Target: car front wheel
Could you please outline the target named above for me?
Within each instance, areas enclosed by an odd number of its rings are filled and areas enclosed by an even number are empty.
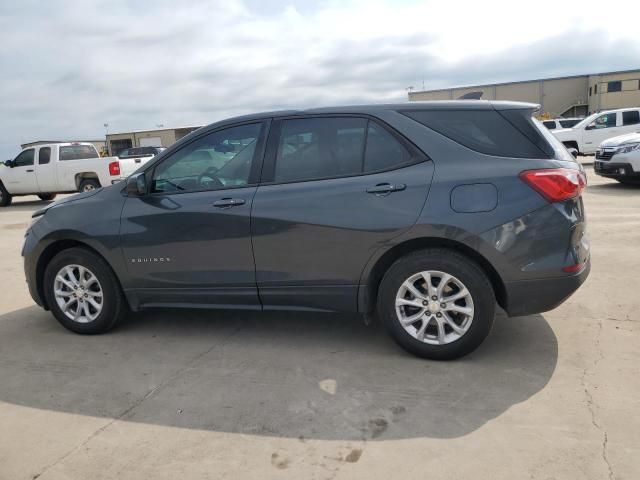
[[[483,270],[475,262],[463,255],[451,250],[441,249],[429,249],[411,253],[397,260],[386,273],[381,283],[378,298],[378,312],[389,332],[396,342],[410,352],[420,357],[438,360],[447,360],[461,357],[476,349],[484,340],[492,327],[495,310],[495,295],[491,284]]]
[[[118,282],[109,265],[100,257],[88,249],[80,248],[72,248],[58,253],[47,266],[44,277],[44,290],[47,302],[56,319],[66,328],[76,333],[85,334],[96,334],[103,333],[113,328],[124,315],[126,310],[125,301]]]

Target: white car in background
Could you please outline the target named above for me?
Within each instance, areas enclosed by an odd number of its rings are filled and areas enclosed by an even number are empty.
[[[640,108],[622,108],[624,109],[611,110],[600,112],[587,117],[571,128],[567,129],[551,130],[554,136],[559,140],[568,148],[574,148],[581,154],[585,155],[594,154],[601,143],[607,139],[629,133],[640,132]]]
[[[555,130],[559,129],[572,128],[584,118],[582,117],[580,118],[576,117],[571,118],[559,118],[546,120],[542,120],[541,123],[550,130]]]
[[[116,157],[100,157],[94,145],[90,143],[73,142],[75,143],[59,143],[43,144],[24,149],[16,158],[0,164],[0,206],[10,206],[13,196],[36,195],[43,200],[52,200],[57,194],[91,190],[113,184],[126,177],[122,172],[121,167],[126,166]],[[138,168],[134,167],[131,172]]]
[[[622,183],[627,183],[640,184],[640,133],[632,133],[611,138],[601,143],[596,153],[596,157],[594,163],[594,170],[596,174],[605,177],[614,179]]]

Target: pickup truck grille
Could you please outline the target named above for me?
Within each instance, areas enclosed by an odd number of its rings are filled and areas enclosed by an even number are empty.
[[[598,149],[596,152],[596,159],[606,161],[610,160],[615,153],[616,153],[616,149]]]

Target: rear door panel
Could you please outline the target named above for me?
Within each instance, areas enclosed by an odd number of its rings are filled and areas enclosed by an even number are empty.
[[[433,172],[433,162],[426,160],[420,163],[389,171],[348,177],[259,186],[254,200],[252,214],[252,232],[257,281],[261,299],[266,309],[284,306],[330,310],[356,311],[357,285],[366,262],[376,250],[414,225],[424,205]],[[385,183],[402,186],[400,190],[385,194],[367,193],[369,189]]]

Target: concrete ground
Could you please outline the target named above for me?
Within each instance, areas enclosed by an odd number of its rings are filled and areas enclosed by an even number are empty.
[[[319,314],[155,311],[133,316],[109,335],[80,337],[64,330],[49,314],[33,305],[24,283],[20,254],[22,239],[31,212],[43,204],[31,198],[18,199],[12,207],[0,210],[0,448],[0,479],[257,479],[382,479],[397,478],[444,479],[637,479],[640,472],[640,291],[640,190],[596,177],[589,168],[590,184],[585,196],[593,249],[591,278],[568,302],[548,314],[510,319],[499,316],[490,337],[476,352],[456,362],[440,363],[414,359],[395,345],[379,327],[366,327],[356,317]]]

